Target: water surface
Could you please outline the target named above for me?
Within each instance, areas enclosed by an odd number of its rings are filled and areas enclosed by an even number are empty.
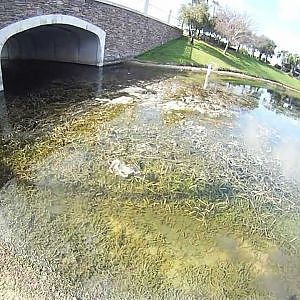
[[[294,299],[300,295],[299,233],[300,139],[299,100],[282,91],[246,85],[237,85],[213,76],[208,90],[202,90],[203,76],[127,64],[100,69],[82,66],[49,63],[29,64],[19,63],[4,65],[6,92],[2,95],[0,108],[2,129],[0,174],[0,231],[1,235],[0,262],[2,270],[0,296],[6,298],[21,297],[33,299],[158,299],[212,299],[229,298]],[[112,166],[115,161],[134,171],[126,178]]]

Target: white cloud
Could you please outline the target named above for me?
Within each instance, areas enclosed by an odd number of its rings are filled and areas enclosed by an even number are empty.
[[[279,18],[283,21],[295,21],[299,20],[300,22],[300,1],[298,0],[278,0],[278,14]]]
[[[280,50],[287,50],[294,53],[300,53],[300,43],[299,34],[292,32],[291,31],[284,28],[272,27],[274,28],[266,28],[265,33],[266,35],[275,41],[277,45]]]
[[[248,5],[246,0],[218,0],[219,4],[222,6],[227,6],[234,10],[242,12],[249,12],[251,9]]]

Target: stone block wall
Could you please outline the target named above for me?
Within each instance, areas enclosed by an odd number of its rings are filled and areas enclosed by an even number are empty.
[[[13,1],[9,0],[0,2],[0,30],[8,25],[34,16],[52,14],[63,14],[79,18],[91,23],[99,27],[106,32],[106,40],[104,56],[104,64],[126,60],[162,44],[170,40],[178,38],[182,35],[181,30],[152,18],[146,16],[135,11],[127,9],[123,7],[111,4],[105,1],[85,0],[37,0],[33,1],[25,0],[17,0]]]

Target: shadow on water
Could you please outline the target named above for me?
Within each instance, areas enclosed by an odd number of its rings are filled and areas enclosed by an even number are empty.
[[[65,110],[75,104],[79,104],[88,101],[94,101],[96,97],[109,97],[115,94],[117,90],[141,82],[151,80],[158,80],[168,76],[167,73],[155,68],[148,68],[146,72],[143,67],[127,65],[118,65],[101,68],[78,65],[49,62],[23,61],[7,61],[3,63],[3,75],[5,90],[5,95],[3,95],[0,103],[5,125],[2,124],[4,132],[8,130],[14,133],[23,128],[22,131],[28,131],[34,129],[37,124],[61,111]],[[168,74],[175,74],[171,70]]]
[[[10,136],[12,132],[12,128],[11,123],[9,117],[7,105],[5,97],[3,92],[0,92],[0,122],[1,134],[0,136],[4,139],[6,139]]]
[[[115,65],[102,68],[80,65],[68,64],[52,62],[22,61],[7,61],[3,63],[3,78],[5,89],[5,104],[12,127],[17,126],[31,117],[41,119],[45,118],[55,112],[59,109],[68,107],[72,103],[80,103],[86,101],[91,101],[98,97],[103,97],[114,93],[119,89],[141,82],[153,80],[158,80],[174,74],[174,71],[166,72],[156,68],[147,68],[147,71],[142,67],[123,64],[124,65]]]
[[[61,119],[61,114],[69,109],[82,106],[83,111],[86,104],[91,103],[98,97],[102,98],[117,97],[117,90],[133,85],[137,85],[142,82],[160,80],[174,75],[173,71],[166,72],[156,68],[147,68],[147,71],[142,67],[124,64],[120,65],[114,65],[101,68],[90,66],[52,62],[30,61],[14,61],[2,60],[3,78],[5,92],[0,92],[0,135],[1,139],[4,144],[0,146],[0,161],[1,165],[0,180],[1,185],[11,178],[11,174],[9,170],[2,162],[4,154],[4,146],[7,141],[12,140],[18,143],[28,144],[35,139],[42,136],[50,131],[58,125],[66,121]],[[42,130],[43,124],[47,124],[47,127]]]
[[[56,86],[61,86],[65,91],[73,90],[75,95],[76,89],[83,88],[85,89],[86,96],[92,95],[96,95],[100,92],[121,87],[125,87],[138,82],[166,78],[168,75],[175,74],[175,71],[167,71],[152,67],[146,69],[141,66],[135,66],[128,64],[122,64],[107,66],[102,68],[91,66],[61,63],[57,62],[25,61],[5,61],[2,63],[3,73],[3,79],[7,97],[15,95],[26,97],[37,92],[42,96],[42,89],[48,90]]]
[[[6,165],[1,162],[0,163],[0,190],[13,176],[13,175],[10,169]]]
[[[0,92],[0,190],[4,184],[12,178],[12,174],[11,169],[7,167],[3,161],[4,157],[4,143],[10,138],[12,131],[12,127],[9,119],[8,112],[5,99],[4,94],[3,92]]]

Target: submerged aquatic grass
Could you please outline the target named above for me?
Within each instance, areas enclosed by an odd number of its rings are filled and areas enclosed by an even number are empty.
[[[300,238],[297,184],[282,176],[276,162],[263,153],[248,150],[242,137],[232,132],[233,110],[249,110],[257,104],[254,98],[238,97],[218,89],[205,91],[195,84],[191,90],[186,82],[176,79],[148,85],[141,89],[136,105],[104,106],[95,103],[58,126],[50,133],[27,144],[18,143],[13,139],[5,145],[5,162],[13,171],[15,177],[0,192],[0,231],[7,255],[12,263],[20,261],[21,272],[28,272],[34,279],[38,292],[19,283],[19,289],[33,299],[50,298],[54,295],[59,298],[100,299],[196,299],[288,298],[299,293],[299,242]],[[163,108],[167,101],[174,100],[184,102],[189,101],[195,105],[216,104],[215,111],[222,107],[227,122],[221,114],[217,115],[207,106],[201,106],[205,113],[181,113],[180,117],[172,119],[173,113],[168,114]],[[109,171],[110,162],[119,159],[138,170],[138,175],[122,179]],[[2,295],[9,295],[12,288],[7,276],[0,277]]]
[[[86,280],[92,280],[96,295],[103,293],[108,289],[112,300],[124,297],[173,297],[177,294],[179,299],[189,297],[196,299],[200,297],[216,298],[225,297],[232,298],[265,296],[273,291],[260,290],[256,289],[261,277],[279,276],[280,280],[289,282],[290,270],[297,271],[289,261],[291,257],[283,252],[274,241],[262,239],[261,234],[248,232],[247,222],[255,222],[256,212],[252,209],[244,209],[237,212],[236,207],[224,204],[218,205],[212,210],[208,202],[191,200],[158,201],[153,199],[137,200],[123,200],[97,196],[93,198],[52,196],[52,202],[44,191],[38,190],[27,193],[27,187],[18,186],[18,193],[28,198],[15,199],[15,191],[10,187],[6,193],[7,209],[6,218],[14,216],[22,206],[23,221],[10,236],[16,252],[21,254],[37,268],[42,268],[50,261],[53,273],[60,275],[66,294],[92,298]],[[270,259],[276,254],[285,258],[282,262],[287,274]],[[109,286],[102,285],[108,280]],[[203,219],[202,212],[206,214]]]
[[[19,145],[18,139],[12,139],[9,144],[5,146],[5,156],[4,161],[6,164],[18,178],[27,179],[30,177],[31,167],[38,163],[54,152],[59,151],[65,146],[74,142],[79,142],[83,143],[88,140],[91,140],[94,131],[101,123],[106,122],[117,116],[125,108],[121,105],[119,106],[103,107],[97,107],[85,113],[76,118],[72,119],[61,126],[55,128],[48,134],[41,138],[38,138],[32,142],[24,145],[22,141]]]
[[[183,80],[179,77],[177,81],[173,79],[165,83],[164,88],[164,95],[166,99],[179,99],[185,101],[201,101],[212,104],[217,105],[224,107],[228,109],[237,106],[240,108],[253,108],[257,106],[257,100],[251,97],[237,96],[217,86],[208,90],[203,88],[200,81],[194,82]]]

